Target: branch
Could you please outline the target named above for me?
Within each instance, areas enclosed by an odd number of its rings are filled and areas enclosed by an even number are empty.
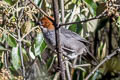
[[[118,48],[118,49],[114,51],[114,52],[107,56],[106,57],[106,58],[97,65],[92,71],[93,72],[88,73],[90,74],[83,80],[88,80],[98,69],[101,65],[102,65],[107,61],[110,59],[111,59],[111,57],[115,56],[117,53],[118,55],[117,51],[120,52],[120,48]]]
[[[22,80],[25,80],[25,72],[26,74],[25,69],[23,58],[22,47],[22,42],[19,40],[21,40],[21,36],[20,33],[21,35],[19,24],[20,21],[18,21],[20,18],[18,10],[19,5],[18,7],[18,1],[16,6],[17,8],[16,17],[17,15],[17,26],[18,38],[18,43],[20,56],[21,62],[21,64],[22,68],[21,66],[22,70],[22,75],[24,79]],[[23,13],[24,12],[20,13],[22,16]]]
[[[62,22],[63,24],[65,22],[64,17],[64,0],[60,0],[61,2],[61,12],[62,18]]]
[[[53,4],[54,15],[55,23],[54,21],[55,31],[56,44],[56,48],[58,60],[58,67],[60,67],[60,78],[61,80],[65,80],[65,75],[64,66],[62,58],[61,47],[60,35],[59,22],[59,13],[58,9],[59,11],[58,4],[58,0],[52,0]]]
[[[106,10],[99,15],[95,17],[88,19],[82,20],[77,22],[73,22],[62,24],[59,25],[62,26],[74,24],[78,24],[84,22],[90,21],[95,19],[99,19],[100,18],[105,17],[105,13],[108,11]]]

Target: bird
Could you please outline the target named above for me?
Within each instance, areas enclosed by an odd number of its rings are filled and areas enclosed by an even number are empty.
[[[84,38],[80,36],[80,35],[65,28],[61,27],[58,29],[60,29],[61,49],[63,53],[64,56],[69,58],[70,59],[75,59],[76,57],[85,53],[89,53],[89,55],[93,57],[91,53],[89,51],[87,46],[90,45],[89,41],[88,41]],[[54,18],[50,16],[49,18],[47,17],[43,17],[41,18],[39,23],[41,31],[42,31],[45,41],[50,49],[53,51],[55,51],[56,47],[56,43],[55,32],[55,27],[53,22],[54,20]]]

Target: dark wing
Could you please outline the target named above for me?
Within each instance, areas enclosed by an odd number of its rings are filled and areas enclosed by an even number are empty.
[[[61,34],[62,32],[65,36],[70,38],[71,37],[77,39],[77,40],[86,44],[90,44],[87,40],[83,38],[79,35],[76,33],[64,28],[61,28]],[[72,34],[71,35],[71,33],[72,33]]]

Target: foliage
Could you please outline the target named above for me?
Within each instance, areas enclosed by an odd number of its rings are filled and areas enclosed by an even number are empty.
[[[23,64],[21,59],[23,58],[23,60],[27,77],[28,78],[36,80],[48,80],[52,79],[53,80],[57,80],[59,73],[57,70],[58,61],[55,53],[48,49],[43,37],[42,33],[39,27],[35,22],[37,17],[37,19],[39,19],[44,16],[43,15],[35,6],[31,4],[32,3],[28,0],[4,0],[0,1],[0,80],[2,79],[9,80],[13,80],[17,78],[17,80],[21,80],[23,77],[22,78],[23,72]],[[120,18],[119,11],[120,9],[118,5],[114,0],[110,3],[110,1],[108,0],[64,0],[65,17],[64,15],[64,17],[65,23],[76,22],[77,22],[81,21],[85,19],[89,19],[95,17],[95,19],[83,22],[78,24],[75,24],[64,26],[70,30],[75,32],[81,36],[87,39],[91,42],[90,50],[95,56],[98,61],[100,62],[106,58],[106,56],[110,54],[116,49],[120,46]],[[118,54],[109,60],[105,63],[94,73],[90,79],[91,80],[99,80],[112,79],[114,76],[114,79],[119,80],[120,76],[117,75],[120,71],[119,63],[120,59],[120,55]],[[82,80],[99,64],[92,63],[93,62],[88,57],[88,61],[84,59],[84,57],[80,58],[77,63],[77,67],[73,65],[70,61],[66,62],[65,61],[66,66],[70,69],[69,72],[72,79],[73,80]],[[51,0],[33,0],[34,3],[52,17],[53,13],[53,12]],[[61,14],[59,14],[60,18],[61,21],[62,19]],[[97,17],[99,16],[101,15],[103,16],[98,19]],[[107,75],[111,76],[108,79]],[[89,64],[89,59],[91,62]],[[80,65],[86,65],[84,66],[80,67],[82,66]],[[34,74],[34,77],[31,76]],[[107,11],[104,13],[102,12]]]

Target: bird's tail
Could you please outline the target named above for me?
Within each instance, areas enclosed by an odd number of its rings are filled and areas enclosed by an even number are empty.
[[[92,53],[86,48],[86,51],[88,55],[84,56],[88,59],[89,59],[93,58],[91,59],[95,61],[90,63],[94,64],[93,63],[95,64],[93,65],[97,65],[99,62],[98,61]],[[91,61],[92,60],[90,60],[90,61]]]

